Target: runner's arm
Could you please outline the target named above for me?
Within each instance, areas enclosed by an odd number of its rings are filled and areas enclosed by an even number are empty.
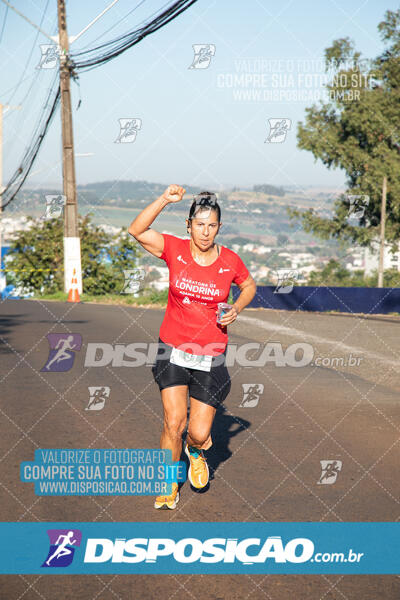
[[[128,228],[128,232],[141,244],[144,249],[160,259],[164,249],[164,238],[162,234],[150,228],[150,226],[158,215],[166,205],[172,202],[180,202],[186,190],[182,187],[177,185],[170,185],[160,197],[155,200],[141,211]]]
[[[233,305],[239,314],[251,301],[254,297],[256,293],[256,284],[252,276],[248,274],[248,276],[241,284],[237,284],[241,292],[239,296],[236,301]]]
[[[249,304],[254,297],[256,293],[256,284],[254,280],[250,274],[243,282],[236,284],[239,288],[242,291],[236,301],[232,304],[232,308],[224,314],[219,323],[223,326],[231,325],[236,319],[238,314]]]
[[[143,209],[143,210],[132,222],[128,229],[129,234],[133,236],[142,246],[146,250],[160,259],[164,249],[164,239],[162,234],[150,228],[150,226],[161,211],[170,202],[162,196],[161,196]]]

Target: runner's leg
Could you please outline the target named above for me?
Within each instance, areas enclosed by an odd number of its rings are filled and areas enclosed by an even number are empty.
[[[187,444],[195,446],[199,448],[207,449],[210,446],[206,443],[209,442],[212,424],[215,416],[216,410],[213,406],[209,405],[190,396],[190,411],[188,429],[186,440]]]
[[[179,461],[182,449],[182,434],[185,428],[187,419],[187,395],[188,385],[177,385],[161,389],[161,396],[164,412],[164,423],[160,441],[160,445],[161,449],[171,449],[172,453],[172,461]]]

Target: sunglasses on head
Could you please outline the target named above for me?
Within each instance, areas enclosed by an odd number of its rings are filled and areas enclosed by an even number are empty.
[[[195,201],[196,205],[203,206],[203,205],[210,206],[215,206],[217,202],[217,197],[213,194],[211,195],[203,196],[199,197],[195,197]]]

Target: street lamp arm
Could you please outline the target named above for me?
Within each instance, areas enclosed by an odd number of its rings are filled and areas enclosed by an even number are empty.
[[[77,35],[69,37],[70,43],[74,42],[83,34],[112,7],[119,0],[113,0],[109,6],[108,6],[80,32]]]

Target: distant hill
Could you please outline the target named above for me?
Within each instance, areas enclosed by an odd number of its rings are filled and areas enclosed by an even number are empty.
[[[85,185],[77,185],[78,194],[90,195],[105,203],[111,200],[133,201],[148,200],[154,199],[160,195],[168,186],[169,184],[148,182],[144,180],[134,181],[124,181],[113,180],[109,181],[97,182]],[[184,183],[182,185],[186,190],[186,194],[198,194],[203,188],[196,187],[192,187]]]
[[[223,236],[242,235],[249,238],[255,236],[269,244],[271,239],[281,234],[306,240],[306,235],[299,224],[290,222],[287,207],[302,209],[314,208],[323,216],[331,217],[335,194],[325,193],[320,188],[310,189],[303,193],[298,190],[290,191],[286,188],[266,184],[254,186],[253,190],[235,188],[217,192],[222,211]],[[110,180],[77,186],[78,208],[81,215],[91,212],[95,223],[124,227],[148,204],[159,196],[166,188],[168,184],[143,181],[115,181]],[[204,187],[193,187],[182,183],[187,190],[183,202],[168,205],[158,218],[158,222],[162,228],[177,233],[185,233],[185,221],[193,195],[203,191]],[[17,200],[12,206],[13,212],[38,216],[44,214],[47,195],[61,194],[61,189],[25,189],[20,192]]]
[[[150,202],[158,197],[167,188],[169,184],[149,182],[142,180],[137,181],[115,180],[111,180],[81,185],[77,186],[78,203],[82,203],[82,205],[106,205],[123,207],[128,208],[140,208],[141,204]],[[47,187],[49,188],[34,189],[22,188],[13,204],[14,210],[41,209],[45,204],[45,195],[52,195],[63,194],[60,188]],[[205,189],[182,183],[186,190],[186,194],[185,198],[190,198],[194,195]]]
[[[273,195],[275,196],[284,197],[285,195],[285,190],[281,187],[274,186],[269,184],[262,184],[258,185],[254,185],[253,187],[253,191],[257,193],[262,192],[260,193]]]

